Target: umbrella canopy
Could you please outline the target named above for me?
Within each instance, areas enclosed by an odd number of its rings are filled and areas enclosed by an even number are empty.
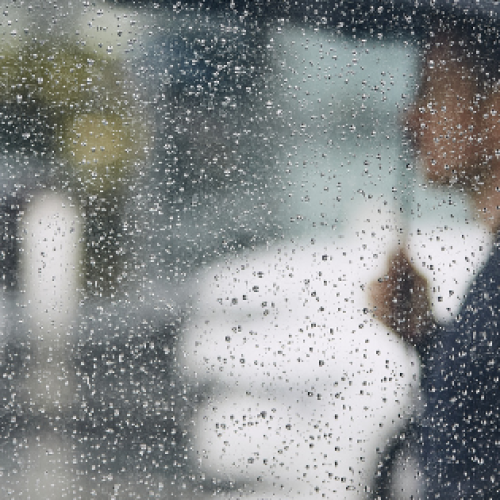
[[[407,31],[414,32],[425,28],[429,24],[429,19],[435,16],[443,16],[456,19],[466,19],[473,23],[488,27],[500,23],[500,2],[496,0],[358,0],[313,0],[306,1],[286,0],[259,0],[252,2],[245,0],[207,0],[194,2],[197,6],[201,5],[210,9],[218,9],[229,8],[234,11],[249,13],[266,21],[283,18],[287,18],[297,22],[313,23],[330,28],[334,27],[346,30],[376,32],[381,33]],[[172,0],[166,0],[163,4],[172,4]],[[189,0],[183,4],[189,4]]]

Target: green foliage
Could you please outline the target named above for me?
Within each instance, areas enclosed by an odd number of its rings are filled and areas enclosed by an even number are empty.
[[[138,163],[144,159],[145,143],[144,124],[139,123],[141,115],[133,95],[132,87],[123,63],[116,59],[103,57],[81,45],[67,40],[49,40],[42,43],[37,41],[0,51],[0,103],[6,115],[10,115],[23,122],[21,129],[35,132],[38,142],[49,144],[54,156],[68,166],[70,177],[87,194],[105,194],[112,191],[116,194],[130,181]]]

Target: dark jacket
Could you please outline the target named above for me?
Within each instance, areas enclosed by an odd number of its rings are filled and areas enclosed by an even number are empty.
[[[454,322],[436,332],[423,357],[424,372],[423,385],[426,403],[421,426],[420,445],[427,488],[426,498],[458,499],[463,498],[497,498],[500,491],[500,251],[498,237],[490,258],[477,275],[459,314]]]

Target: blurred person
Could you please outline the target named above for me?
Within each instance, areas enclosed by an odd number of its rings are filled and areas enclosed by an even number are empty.
[[[462,13],[462,18],[455,16],[437,16],[431,23],[423,44],[421,84],[415,104],[408,112],[407,128],[424,175],[431,185],[452,187],[466,193],[477,215],[477,223],[485,224],[496,241],[487,262],[475,277],[457,317],[448,325],[439,325],[433,320],[426,281],[414,266],[409,256],[402,249],[391,257],[387,275],[371,286],[375,316],[415,346],[421,355],[423,368],[422,385],[424,404],[417,434],[420,463],[424,478],[424,498],[497,498],[500,490],[500,333],[498,325],[500,318],[500,127],[499,48],[494,24],[482,26]]]

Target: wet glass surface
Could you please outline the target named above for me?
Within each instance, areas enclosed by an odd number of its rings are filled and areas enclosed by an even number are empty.
[[[490,232],[467,203],[464,193],[429,182],[408,118],[416,98],[422,95],[422,58],[426,50],[420,12],[386,5],[274,4],[177,3],[35,2],[31,6],[13,1],[4,7],[0,27],[0,281],[1,409],[0,496],[22,498],[316,498],[425,498],[425,484],[411,435],[427,404],[420,386],[423,369],[416,344],[375,315],[370,283],[390,280],[389,264],[409,274],[398,279],[413,291],[421,275],[433,318],[443,324],[455,318],[494,243]],[[408,260],[393,257],[402,248]]]

